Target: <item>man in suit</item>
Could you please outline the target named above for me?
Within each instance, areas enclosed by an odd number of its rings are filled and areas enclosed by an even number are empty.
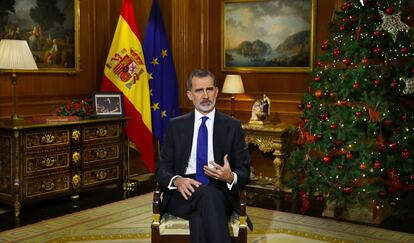
[[[161,207],[161,213],[167,211],[179,217],[189,220],[191,243],[213,242],[218,243],[230,242],[230,238],[227,223],[232,212],[239,209],[238,189],[246,185],[250,178],[250,158],[240,121],[216,110],[215,106],[218,90],[215,75],[206,70],[196,69],[190,73],[187,82],[187,97],[193,102],[195,109],[187,114],[171,119],[166,132],[155,175],[157,180],[164,191],[164,195]],[[207,146],[205,150],[200,148],[206,146],[198,140],[205,136]],[[201,135],[202,128],[206,131],[207,135]]]

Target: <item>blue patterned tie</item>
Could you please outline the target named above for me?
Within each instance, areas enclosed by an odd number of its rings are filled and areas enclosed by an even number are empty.
[[[209,185],[209,180],[207,176],[204,172],[203,167],[205,165],[207,165],[208,155],[208,133],[207,128],[205,123],[208,118],[207,116],[203,116],[202,118],[202,122],[199,128],[198,134],[197,145],[196,157],[197,161],[196,168],[196,180],[200,182],[205,185]]]

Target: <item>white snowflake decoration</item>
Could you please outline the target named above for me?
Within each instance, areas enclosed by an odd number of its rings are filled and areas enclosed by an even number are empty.
[[[405,87],[402,93],[405,94],[410,94],[414,92],[414,77],[411,78],[403,77],[400,79],[403,80],[405,83]]]
[[[398,32],[403,31],[407,31],[411,28],[408,25],[401,21],[401,12],[391,15],[389,15],[381,11],[378,12],[381,14],[382,22],[381,27],[380,29],[384,30],[391,34],[392,38],[395,43],[397,36]]]

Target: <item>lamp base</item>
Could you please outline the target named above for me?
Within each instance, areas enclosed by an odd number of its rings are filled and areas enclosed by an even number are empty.
[[[13,114],[11,118],[13,121],[20,121],[24,119],[18,116],[20,115],[16,114]]]

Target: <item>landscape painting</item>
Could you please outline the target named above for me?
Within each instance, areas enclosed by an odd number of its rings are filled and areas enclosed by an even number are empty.
[[[41,0],[9,0],[0,2],[0,39],[13,39],[26,40],[33,55],[39,69],[37,72],[79,72],[79,52],[78,48],[79,24],[79,0],[51,0],[47,1]]]
[[[252,0],[248,1],[224,0],[222,7],[222,41],[221,45],[222,59],[222,71],[280,72],[310,72],[312,69],[313,61],[315,12],[316,0]]]

